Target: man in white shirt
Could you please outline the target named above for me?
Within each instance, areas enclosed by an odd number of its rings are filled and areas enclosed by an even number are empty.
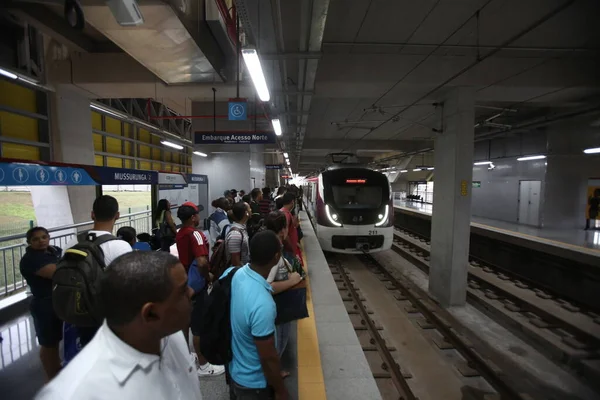
[[[101,301],[105,309],[105,321],[91,342],[62,370],[60,374],[37,394],[36,400],[85,400],[108,399],[127,400],[131,399],[158,400],[198,400],[202,398],[195,367],[181,330],[188,328],[190,322],[192,289],[187,286],[187,274],[178,259],[165,252],[131,252],[116,259],[102,276]]]
[[[91,217],[94,222],[93,228],[86,233],[88,240],[93,240],[99,236],[112,234],[116,220],[120,217],[118,201],[113,196],[104,195],[99,197],[94,201],[92,209]],[[108,266],[117,258],[125,253],[132,252],[132,248],[130,244],[123,240],[114,239],[99,245],[103,252],[105,265]],[[93,337],[98,327],[77,327],[80,339],[80,343],[83,348]],[[76,237],[68,242],[64,250],[66,250],[76,245],[80,238]]]
[[[116,220],[120,217],[119,209],[119,205],[115,197],[104,195],[99,197],[94,201],[92,210],[91,217],[94,222],[93,228],[86,233],[89,235],[95,235],[95,237],[106,235],[112,235]],[[109,265],[112,261],[121,255],[132,251],[131,245],[123,240],[113,240],[99,245],[103,251],[105,260],[105,265]],[[71,248],[78,243],[78,238],[76,237],[68,242],[64,250]]]

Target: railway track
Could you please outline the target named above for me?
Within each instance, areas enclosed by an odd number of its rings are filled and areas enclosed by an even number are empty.
[[[458,333],[454,326],[453,318],[431,300],[424,292],[402,277],[396,277],[376,260],[368,255],[343,259],[338,255],[328,255],[329,264],[374,376],[384,399],[446,398],[477,399],[532,399],[526,394],[520,393],[512,380],[505,376],[495,363],[481,355],[467,338]],[[397,307],[405,312],[399,314],[394,308],[385,314],[383,304],[389,310],[389,297],[394,298]],[[441,388],[448,391],[441,395],[435,392]],[[376,314],[370,310],[371,301]],[[386,324],[386,316],[391,318]]]
[[[550,358],[572,369],[597,386],[600,379],[600,316],[595,313],[569,301],[560,298],[553,294],[538,288],[532,283],[498,268],[482,260],[471,258],[468,268],[468,280],[467,297],[469,302],[502,324]],[[427,238],[406,230],[397,230],[392,249],[428,274],[429,270],[430,245]]]

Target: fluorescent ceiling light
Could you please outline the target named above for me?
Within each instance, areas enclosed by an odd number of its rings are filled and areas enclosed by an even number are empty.
[[[486,165],[490,165],[493,163],[490,161],[482,161],[478,162],[475,162],[474,164],[475,166]]]
[[[17,75],[11,72],[0,68],[0,75],[2,75],[9,78],[13,79],[17,79],[18,77]]]
[[[169,147],[180,150],[184,149],[183,148],[183,146],[175,143],[164,140],[162,140],[161,143],[166,146]]]
[[[392,172],[389,173],[391,174],[396,174],[397,172],[396,171],[392,171]]]
[[[290,157],[289,156],[287,152],[283,153],[283,154],[286,159]]]
[[[252,80],[256,91],[261,101],[266,102],[270,100],[270,94],[261,65],[256,49],[243,49],[242,54],[243,58]]]
[[[544,159],[547,157],[544,155],[535,155],[533,156],[528,156],[517,158],[517,161],[526,161],[535,160]]]
[[[596,148],[592,148],[586,149],[584,151],[585,154],[595,154],[600,153],[600,147]]]
[[[421,168],[416,168],[412,170],[414,171],[413,172],[423,171],[422,170]]]
[[[194,151],[193,154],[203,157],[207,157],[207,154],[203,153],[199,151]]]
[[[281,124],[279,119],[272,119],[271,122],[276,135],[279,136],[283,135],[282,134],[282,131]]]
[[[435,169],[433,168],[435,167],[428,167],[427,170],[431,170],[430,171]]]
[[[405,169],[406,170],[401,170],[400,173],[406,173],[409,171]]]

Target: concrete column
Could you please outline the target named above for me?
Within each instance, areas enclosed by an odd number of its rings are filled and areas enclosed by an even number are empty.
[[[52,161],[90,165],[94,165],[95,161],[91,121],[90,101],[87,97],[72,89],[62,85],[56,85],[56,92],[49,95],[50,115],[53,151]],[[32,196],[38,224],[49,228],[62,225],[87,221],[91,220],[91,208],[96,194],[94,186],[65,187],[51,186],[42,186],[40,187],[32,187]],[[59,218],[55,210],[61,210]],[[64,203],[68,197],[68,204]]]
[[[443,101],[443,132],[437,135],[434,145],[435,149],[435,180],[434,199],[431,234],[431,258],[429,280],[429,292],[443,307],[464,305],[466,300],[467,270],[469,248],[471,192],[473,163],[474,113],[474,98],[472,90],[465,88],[455,88]]]

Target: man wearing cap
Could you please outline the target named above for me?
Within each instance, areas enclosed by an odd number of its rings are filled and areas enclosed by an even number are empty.
[[[180,206],[177,212],[177,217],[181,220],[182,225],[176,236],[176,243],[180,261],[188,272],[191,266],[196,267],[206,282],[209,282],[209,265],[208,261],[209,249],[208,241],[202,232],[196,228],[200,225],[199,210],[198,206],[191,202],[186,202]],[[197,365],[197,373],[199,377],[221,375],[224,371],[224,367],[210,364],[202,355],[199,350],[200,346],[200,339],[194,329],[197,325],[197,319],[201,317],[202,311],[202,292],[192,298],[193,305],[192,314],[192,321],[191,325],[193,337],[193,342],[196,353],[192,353]],[[189,336],[188,331],[184,331],[186,338]]]

